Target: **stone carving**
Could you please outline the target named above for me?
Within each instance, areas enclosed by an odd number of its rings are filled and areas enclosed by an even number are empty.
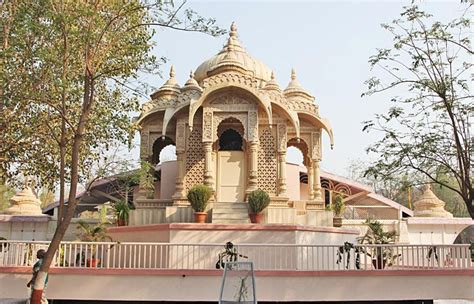
[[[149,157],[149,139],[148,132],[142,131],[140,135],[141,135],[140,142],[140,159],[145,160]]]
[[[312,159],[320,161],[321,159],[321,137],[321,133],[319,132],[313,132],[311,133],[312,139]]]
[[[240,121],[244,129],[244,130],[243,134],[241,134],[246,141],[248,137],[247,134],[248,127],[247,129],[247,113],[228,113],[218,112],[213,114],[213,121],[212,125],[213,129],[212,133],[214,137],[211,141],[215,141],[217,140],[219,135],[218,132],[218,128],[220,123],[224,120],[230,118],[234,118]]]
[[[257,174],[258,178],[258,188],[259,188],[267,192],[271,196],[276,196],[277,174],[277,161],[275,147],[275,140],[272,134],[270,129],[267,127],[261,130],[260,139],[260,148],[258,152],[258,170]]]
[[[213,114],[212,110],[206,107],[204,108],[202,124],[203,128],[203,137],[202,141],[205,142],[211,142],[213,138],[212,137],[213,132],[212,128],[213,122]]]
[[[216,98],[209,103],[209,107],[214,111],[231,112],[235,112],[237,111],[242,112],[246,112],[250,110],[257,110],[258,106],[256,102],[249,101],[248,99],[242,98],[238,96],[224,95]]]
[[[282,152],[286,151],[287,145],[287,128],[286,124],[279,124],[278,127],[278,151]]]
[[[186,143],[185,132],[186,126],[186,122],[184,119],[180,119],[177,121],[176,130],[176,151],[179,152],[184,152],[186,147],[185,145]]]
[[[252,111],[248,112],[248,140],[254,142],[254,141],[258,141],[258,116],[257,111]]]
[[[204,90],[217,86],[221,84],[237,84],[241,85],[258,90],[259,88],[259,81],[251,76],[245,75],[235,72],[224,72],[207,78],[203,80],[203,84],[202,86]]]
[[[185,178],[186,192],[194,185],[198,184],[202,184],[204,180],[204,168],[205,170],[204,155],[202,141],[202,134],[201,129],[197,126],[194,127],[187,141],[186,158],[186,173]]]

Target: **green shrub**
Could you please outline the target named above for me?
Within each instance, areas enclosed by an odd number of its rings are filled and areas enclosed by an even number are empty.
[[[121,201],[118,201],[114,204],[115,212],[116,219],[119,221],[119,220],[126,221],[124,222],[128,223],[129,219],[130,208],[127,202],[123,200],[119,200]]]
[[[205,185],[199,184],[194,186],[188,191],[187,198],[191,205],[191,206],[195,212],[204,212],[208,204],[208,202],[212,194],[212,190],[207,186]]]
[[[336,217],[341,217],[343,213],[345,208],[345,204],[344,204],[342,195],[339,195],[339,194],[335,196],[332,206],[332,209]]]
[[[264,191],[260,189],[259,189],[252,191],[249,195],[248,199],[249,207],[251,212],[257,214],[261,213],[269,204],[270,202],[270,198],[268,194]]]

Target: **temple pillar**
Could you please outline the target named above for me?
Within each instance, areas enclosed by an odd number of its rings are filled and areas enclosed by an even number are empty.
[[[322,203],[323,199],[321,191],[320,168],[320,162],[319,160],[315,160],[313,161],[314,177],[314,200],[315,200]]]
[[[258,141],[250,141],[249,144],[249,177],[248,185],[246,190],[247,194],[257,189],[258,187],[257,173],[258,167],[258,153],[259,145]]]
[[[212,159],[212,142],[203,142],[204,158],[205,161],[204,184],[215,191],[214,186],[213,178]]]
[[[173,194],[173,199],[185,199],[186,197],[185,189],[184,185],[185,167],[185,152],[183,151],[176,151],[177,161],[177,167],[176,188],[174,196]]]
[[[186,196],[186,190],[184,182],[185,178],[186,156],[186,136],[185,138],[186,130],[185,118],[181,118],[177,120],[176,129],[176,145],[177,167],[177,172],[175,193],[173,196],[174,205],[189,205]]]
[[[314,176],[313,163],[314,162],[310,161],[309,165],[306,166],[307,170],[308,182],[308,194],[309,200],[314,200],[315,195],[314,190]]]
[[[286,174],[286,151],[279,151],[278,153],[279,173],[279,191],[278,196],[281,197],[287,197],[287,193]]]

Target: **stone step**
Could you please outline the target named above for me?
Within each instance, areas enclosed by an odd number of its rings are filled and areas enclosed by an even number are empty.
[[[215,208],[214,206],[213,211],[214,214],[225,213],[248,213],[248,209],[246,208]]]
[[[250,223],[250,221],[248,217],[247,218],[247,219],[213,219],[212,223],[221,224],[237,224]]]
[[[247,208],[247,205],[249,204],[242,202],[214,202],[213,205],[214,208]]]
[[[217,214],[213,213],[213,219],[245,219],[249,217],[247,213],[235,213]]]

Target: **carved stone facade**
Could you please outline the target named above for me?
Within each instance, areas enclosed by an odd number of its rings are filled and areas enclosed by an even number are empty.
[[[319,108],[314,99],[297,81],[296,73],[292,70],[290,82],[284,90],[280,89],[270,69],[247,53],[238,40],[236,27],[232,26],[228,42],[218,54],[201,64],[182,87],[176,81],[174,67],[170,72],[170,77],[162,87],[152,95],[152,100],[146,103],[137,122],[141,129],[141,158],[147,160],[153,152],[154,141],[170,137],[176,145],[177,164],[176,190],[172,200],[177,207],[184,205],[187,190],[196,184],[204,183],[214,190],[214,199],[225,196],[227,200],[245,200],[248,193],[258,188],[268,192],[272,200],[271,206],[289,206],[286,165],[287,146],[295,146],[302,150],[305,165],[309,176],[308,195],[310,201],[323,199],[317,193],[321,187],[319,180],[319,163],[321,159],[321,133],[323,129],[328,133],[332,144],[332,131],[327,121],[319,117]],[[224,191],[228,191],[230,195],[222,195]]]

